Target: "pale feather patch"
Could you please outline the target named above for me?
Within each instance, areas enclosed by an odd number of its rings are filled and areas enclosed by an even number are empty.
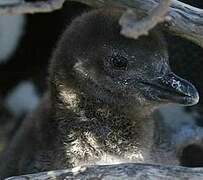
[[[117,156],[113,155],[107,154],[104,153],[100,160],[101,161],[98,161],[94,164],[101,165],[117,164],[126,163],[143,163],[144,161],[144,157],[142,152],[141,151],[139,152],[133,152],[135,153],[126,154],[122,157]]]
[[[76,93],[71,89],[66,88],[66,87],[61,86],[59,87],[60,89],[60,97],[61,99],[64,103],[67,109],[73,110],[75,113],[75,111],[77,108],[80,101]]]
[[[85,132],[83,138],[79,138],[70,144],[65,144],[67,148],[67,155],[71,155],[71,162],[75,165],[73,166],[93,165],[106,165],[111,164],[130,163],[143,163],[145,159],[142,151],[137,150],[132,153],[126,153],[120,156],[112,154],[107,154],[109,153],[104,152],[93,135],[89,132]],[[97,154],[97,156],[94,155]],[[85,159],[83,158],[86,157]]]
[[[88,75],[88,74],[85,70],[83,66],[83,64],[81,60],[77,60],[79,61],[75,63],[74,68],[77,72],[79,72],[84,78],[84,76],[87,77]]]

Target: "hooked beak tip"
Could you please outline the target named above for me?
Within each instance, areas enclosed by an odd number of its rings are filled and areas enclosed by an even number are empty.
[[[161,102],[181,104],[181,105],[190,106],[197,104],[199,101],[199,94],[196,88],[191,83],[186,80],[181,78],[172,72],[167,74],[160,78],[156,79],[151,82],[144,82],[143,84],[148,87],[150,88],[150,92],[146,93],[146,97],[151,98],[157,101]]]
[[[195,91],[197,92],[193,92],[191,96],[191,103],[188,105],[192,105],[190,106],[197,104],[199,101],[199,94],[197,90]],[[195,86],[194,88],[196,89]]]

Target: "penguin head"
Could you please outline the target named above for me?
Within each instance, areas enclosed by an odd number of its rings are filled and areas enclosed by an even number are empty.
[[[124,37],[120,33],[121,28],[118,23],[118,21],[122,13],[122,9],[114,9],[106,10],[102,9],[93,11],[85,14],[75,20],[65,32],[62,37],[55,52],[51,68],[54,69],[51,73],[52,82],[55,83],[56,88],[62,86],[72,86],[79,92],[86,95],[91,98],[109,104],[126,106],[129,105],[141,105],[139,106],[151,105],[158,106],[162,104],[175,103],[185,105],[192,105],[197,103],[199,99],[198,93],[195,87],[190,83],[174,74],[170,69],[166,45],[161,33],[155,29],[150,31],[149,36],[142,36],[135,40]]]

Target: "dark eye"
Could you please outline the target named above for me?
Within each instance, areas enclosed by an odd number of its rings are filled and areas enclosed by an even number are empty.
[[[120,69],[126,69],[127,68],[127,64],[128,64],[127,58],[120,56],[113,56],[111,57],[110,58],[111,62],[114,67]]]

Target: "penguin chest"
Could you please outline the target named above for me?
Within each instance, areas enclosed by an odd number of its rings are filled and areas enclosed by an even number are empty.
[[[66,144],[66,155],[69,162],[68,165],[69,163],[73,167],[84,165],[105,165],[110,164],[129,163],[151,163],[150,156],[150,150],[149,149],[141,148],[137,147],[137,144],[130,144],[126,145],[125,150],[121,145],[115,144],[100,144],[93,136],[89,136],[89,138],[85,138],[85,141],[83,138],[79,138],[71,143],[72,144]]]

